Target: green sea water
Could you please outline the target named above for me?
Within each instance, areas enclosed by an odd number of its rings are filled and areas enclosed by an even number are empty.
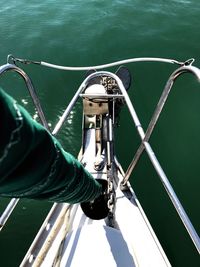
[[[8,53],[19,57],[50,62],[62,65],[78,66],[95,65],[133,57],[159,57],[174,58],[181,61],[191,58],[195,58],[195,66],[200,66],[200,26],[199,22],[200,12],[200,2],[196,0],[154,0],[150,1],[140,0],[76,0],[72,1],[34,0],[27,1],[23,0],[1,0],[0,11],[0,65],[5,64]],[[200,85],[192,75],[184,74],[175,84],[150,141],[155,152],[168,177],[198,233],[200,232],[200,210],[199,206],[200,170]],[[199,256],[189,238],[165,192],[158,177],[144,153],[131,177],[131,183],[162,245],[172,265],[176,267],[193,267],[200,266]],[[51,205],[45,202],[22,200],[16,209],[5,227],[0,234],[0,267],[13,267],[18,266],[41,224]],[[67,72],[49,69],[33,65],[22,66],[31,77],[40,97],[48,121],[53,127],[78,87],[84,76],[84,72]],[[129,94],[143,126],[146,129],[160,95],[169,76],[177,66],[161,63],[135,63],[128,66],[133,76],[132,86]],[[125,170],[132,159],[135,150],[140,142],[127,110],[125,108],[121,113],[120,126],[116,131],[117,154]],[[71,114],[62,131],[58,136],[66,150],[77,156],[81,142],[81,104],[78,104]],[[34,115],[36,115],[29,96],[23,82],[16,74],[6,73],[0,80],[0,86],[12,95]],[[0,206],[0,212],[5,207],[7,200],[1,199]]]

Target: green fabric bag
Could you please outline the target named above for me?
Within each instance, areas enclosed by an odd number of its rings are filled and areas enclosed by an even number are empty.
[[[0,168],[0,196],[9,197],[24,198],[41,199],[56,202],[63,202],[74,203],[90,201],[99,196],[101,192],[101,186],[70,153],[65,152],[55,137],[54,137],[40,124],[34,121],[28,113],[22,106],[18,105],[16,101],[1,89],[0,90]]]

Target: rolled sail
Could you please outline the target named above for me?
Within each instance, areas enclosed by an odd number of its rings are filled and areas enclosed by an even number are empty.
[[[0,196],[8,197],[37,199],[55,202],[62,202],[75,203],[89,201],[99,196],[101,191],[101,186],[93,178],[89,172],[87,172],[78,160],[64,150],[56,138],[51,135],[42,125],[33,120],[27,111],[21,106],[10,96],[0,89],[0,128],[1,132],[0,137]]]

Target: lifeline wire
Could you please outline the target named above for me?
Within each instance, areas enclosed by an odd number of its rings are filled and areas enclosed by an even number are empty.
[[[134,58],[122,60],[110,63],[95,66],[81,67],[73,67],[63,66],[52,64],[45,62],[41,61],[41,65],[44,66],[48,67],[62,70],[75,71],[81,71],[95,69],[100,69],[107,68],[119,65],[131,63],[136,62],[148,61],[157,62],[161,62],[174,64],[183,65],[184,63],[172,59],[158,58],[145,57],[143,58]]]
[[[44,66],[61,70],[72,71],[82,71],[94,69],[100,69],[107,68],[119,65],[137,62],[160,62],[173,64],[184,65],[189,65],[193,63],[194,59],[190,59],[185,61],[186,62],[182,62],[172,59],[161,58],[147,57],[133,58],[117,61],[110,63],[100,65],[92,66],[78,67],[64,66],[53,64],[47,62],[41,61],[36,61],[24,59],[17,58],[12,55],[8,55],[7,60],[8,63],[11,59],[15,65],[16,62],[19,62],[25,64],[36,64]]]

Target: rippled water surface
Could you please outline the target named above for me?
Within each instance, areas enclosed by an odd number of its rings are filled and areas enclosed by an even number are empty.
[[[199,47],[200,39],[199,30],[200,2],[193,0],[155,0],[151,1],[137,0],[109,1],[105,0],[49,1],[2,0],[0,7],[0,64],[5,64],[8,53],[19,57],[65,65],[78,66],[95,65],[133,57],[143,57],[147,56],[173,58],[183,61],[189,58],[196,58],[195,65],[200,67],[200,51]],[[200,86],[192,76],[186,74],[175,83],[163,113],[153,134],[150,141],[167,175],[197,230],[200,231],[199,205],[200,169],[199,165],[200,151],[199,135],[200,131]],[[131,178],[131,182],[157,235],[173,266],[199,266],[198,255],[187,235],[166,195],[158,178],[145,154],[141,159]],[[10,267],[18,266],[51,204],[32,201],[21,201],[7,225],[0,234],[0,256],[1,266]],[[31,77],[40,97],[50,125],[53,127],[78,87],[84,76],[84,72],[66,72],[49,69],[34,65],[21,66]],[[129,93],[142,124],[146,128],[167,79],[176,66],[162,63],[136,63],[129,66],[133,76],[133,83]],[[124,167],[127,167],[133,156],[133,150],[137,148],[139,140],[126,109],[122,113],[120,122],[121,127],[116,130],[117,148],[118,156]],[[59,138],[66,149],[75,155],[78,153],[81,141],[81,105],[80,102],[70,115]],[[0,86],[10,93],[36,117],[31,101],[23,82],[17,75],[8,73],[0,81]],[[1,200],[1,211],[6,204],[6,200]]]

